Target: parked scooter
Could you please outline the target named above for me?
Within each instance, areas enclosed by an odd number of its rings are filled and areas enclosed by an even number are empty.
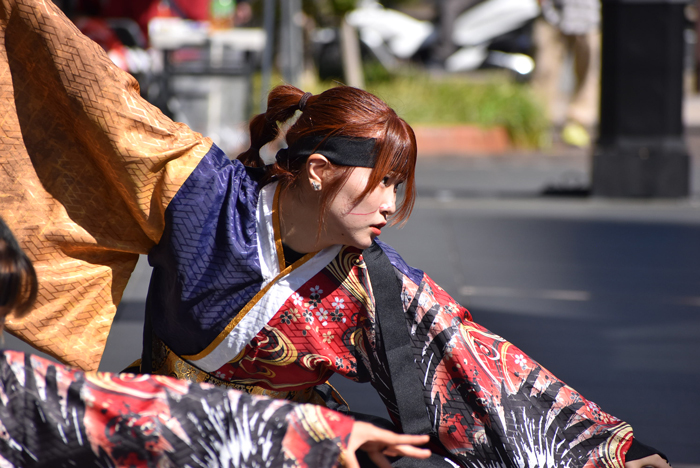
[[[532,50],[530,37],[532,21],[540,15],[538,0],[485,0],[466,10],[454,20],[452,40],[458,49],[444,61],[445,71],[457,72],[489,67],[496,67],[511,70],[518,79],[527,79],[534,70],[534,61],[528,53]],[[401,12],[385,8],[375,0],[364,0],[361,6],[347,15],[346,20],[358,30],[361,41],[385,68],[393,70],[404,60],[419,60],[429,56],[428,52],[437,37],[437,28],[432,22],[419,20]]]

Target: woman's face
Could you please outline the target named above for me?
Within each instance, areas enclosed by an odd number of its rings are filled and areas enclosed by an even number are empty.
[[[376,187],[362,199],[357,202],[357,197],[363,192],[367,184],[372,168],[355,167],[345,183],[331,203],[325,219],[322,233],[325,243],[348,245],[363,249],[369,247],[374,239],[381,233],[381,229],[387,224],[387,218],[396,211],[396,193],[399,183],[395,176],[389,175]]]

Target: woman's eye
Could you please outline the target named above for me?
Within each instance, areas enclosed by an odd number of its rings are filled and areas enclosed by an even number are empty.
[[[390,185],[389,183],[391,178],[387,174],[382,181],[382,182],[385,186],[389,186]]]

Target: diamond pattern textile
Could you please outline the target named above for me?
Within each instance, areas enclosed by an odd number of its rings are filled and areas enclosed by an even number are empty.
[[[149,253],[149,262],[154,268],[149,293],[148,307],[156,335],[162,337],[174,351],[181,355],[196,354],[208,346],[234,317],[260,290],[263,278],[260,272],[255,221],[259,190],[257,182],[249,176],[243,165],[237,161],[231,162],[218,147],[213,146],[175,196],[166,210],[167,227],[160,243]]]
[[[88,370],[97,369],[118,302],[139,255],[146,252],[160,240],[164,225],[164,211],[174,195],[213,143],[181,124],[174,123],[140,97],[136,80],[113,65],[102,49],[80,33],[52,2],[37,0],[0,0],[0,213],[35,263],[40,283],[38,306],[26,319],[9,321],[7,327],[10,332],[63,362]]]

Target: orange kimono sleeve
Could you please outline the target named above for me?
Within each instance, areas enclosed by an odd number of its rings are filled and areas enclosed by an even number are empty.
[[[49,0],[0,0],[0,213],[34,263],[39,277],[40,292],[37,307],[27,318],[7,322],[9,332],[63,362],[90,371],[98,367],[117,306],[139,254],[147,253],[159,240],[163,230],[165,207],[213,143],[182,124],[173,122],[141,98],[135,78],[115,67],[101,48],[86,37]]]

